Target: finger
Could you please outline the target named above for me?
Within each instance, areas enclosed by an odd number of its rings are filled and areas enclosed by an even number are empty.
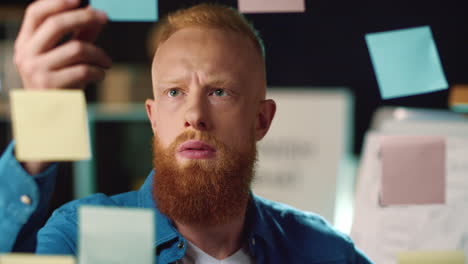
[[[76,34],[75,39],[76,39],[89,42],[94,42],[105,25],[101,24],[96,26],[86,28]],[[87,7],[90,8],[92,7]]]
[[[75,37],[74,36],[75,39],[84,41],[89,42],[94,42],[97,38],[99,34],[102,30],[104,26],[100,24],[92,27],[88,27],[79,32],[78,31]]]
[[[85,42],[81,42],[76,40],[72,40],[48,52],[38,58],[42,65],[48,70],[58,70],[65,67],[80,64],[87,64],[103,68],[110,68],[112,63],[111,59],[107,56],[103,50],[89,43]]]
[[[66,68],[58,71],[52,74],[50,78],[50,82],[54,85],[50,88],[77,88],[84,87],[86,84],[103,80],[105,76],[105,70],[99,67],[81,64],[75,66]]]
[[[17,38],[17,44],[19,45],[31,37],[33,33],[46,18],[52,15],[68,10],[78,7],[80,0],[39,0],[41,1],[36,1],[29,5],[25,13],[25,17],[22,24],[20,31]]]
[[[80,9],[58,14],[48,18],[46,20],[41,27],[40,26],[28,44],[31,48],[30,51],[32,55],[36,55],[46,51],[54,47],[58,42],[61,39],[68,33],[88,27],[97,26],[106,22],[106,18],[102,12],[89,9]]]

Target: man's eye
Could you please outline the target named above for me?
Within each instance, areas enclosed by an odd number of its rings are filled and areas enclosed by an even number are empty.
[[[225,90],[223,89],[218,89],[214,90],[213,94],[216,96],[225,96],[227,95]]]
[[[167,94],[169,97],[175,97],[179,95],[180,93],[180,91],[176,89],[170,89]]]

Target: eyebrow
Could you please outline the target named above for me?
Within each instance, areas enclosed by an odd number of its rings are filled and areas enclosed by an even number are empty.
[[[235,81],[227,79],[228,78],[214,78],[212,79],[207,81],[207,86],[212,87],[221,87],[219,88],[226,87],[230,87],[234,85],[235,83]]]
[[[233,78],[228,78],[224,77],[223,77],[222,73],[221,75],[213,76],[208,77],[204,82],[204,86],[207,87],[231,87],[233,86],[238,82],[231,79]],[[184,85],[188,82],[186,77],[182,77],[180,78],[169,78],[160,80],[155,83],[155,84],[158,88],[160,87],[164,87],[179,86]]]

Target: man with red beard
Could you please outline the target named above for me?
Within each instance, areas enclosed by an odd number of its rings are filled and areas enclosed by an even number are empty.
[[[266,135],[277,109],[274,101],[266,99],[266,83],[263,44],[253,27],[234,9],[216,5],[201,4],[172,13],[160,21],[153,41],[155,53],[152,66],[152,75],[154,99],[148,99],[145,104],[153,132],[154,168],[140,190],[109,197],[99,194],[69,203],[58,209],[34,238],[41,217],[33,217],[25,224],[25,219],[45,208],[57,166],[40,162],[18,164],[13,155],[12,143],[0,160],[0,175],[14,174],[16,180],[24,182],[22,187],[15,189],[18,195],[30,185],[35,188],[29,196],[31,209],[16,216],[0,208],[0,215],[18,223],[10,232],[10,238],[22,230],[15,243],[3,242],[3,251],[28,250],[43,254],[76,254],[77,228],[77,208],[84,204],[150,208],[155,211],[157,239],[154,252],[159,263],[370,263],[348,237],[334,230],[320,217],[312,213],[302,212],[288,206],[263,199],[250,192],[256,158],[256,143]],[[105,15],[90,8],[77,8],[78,0],[40,0],[29,7],[16,43],[15,61],[26,89],[75,88],[103,78],[105,68],[110,67],[110,60],[105,53],[91,43],[106,20]],[[60,46],[55,45],[62,35],[71,31],[77,32],[73,39]],[[15,183],[12,179],[0,176],[0,180]],[[0,231],[6,230],[6,225],[0,225]],[[37,197],[37,187],[42,197]]]

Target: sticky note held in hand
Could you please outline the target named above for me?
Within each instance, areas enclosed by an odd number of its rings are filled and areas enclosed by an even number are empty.
[[[86,103],[83,91],[79,90],[46,90],[36,91],[14,90],[10,92],[11,100],[11,110],[14,138],[16,142],[15,155],[19,161],[67,161],[84,160],[90,158],[90,143],[86,107]]]
[[[158,20],[158,0],[89,0],[91,6],[95,9],[101,10],[106,13],[108,17],[111,21],[132,22],[153,22]]]
[[[80,264],[92,264],[96,263],[105,264],[143,264],[154,263],[155,245],[155,230],[154,211],[150,209],[132,208],[124,208],[101,206],[81,206],[79,209],[79,258]]]
[[[366,34],[365,39],[367,44],[382,98],[389,99],[438,91],[448,89],[448,84],[443,71],[436,45],[429,26]]]
[[[305,0],[238,0],[238,8],[240,12],[245,13],[269,13],[290,12],[305,12]]]

